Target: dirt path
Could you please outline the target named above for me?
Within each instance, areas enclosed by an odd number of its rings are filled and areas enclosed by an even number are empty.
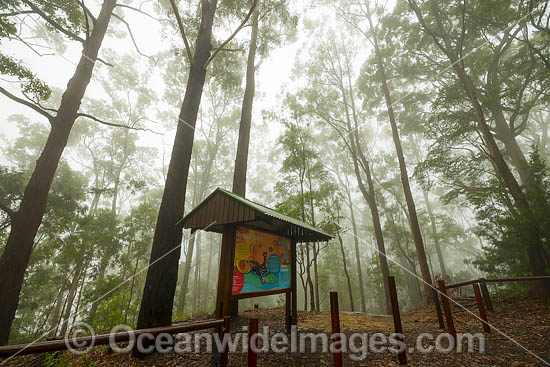
[[[460,353],[453,352],[447,353],[434,352],[425,354],[416,352],[408,355],[409,366],[428,366],[432,367],[445,366],[545,366],[535,355],[550,362],[550,304],[538,300],[517,298],[494,300],[496,312],[489,314],[489,322],[504,334],[494,331],[490,334],[485,334],[485,353],[480,353],[477,343],[473,353],[464,352]],[[159,367],[178,366],[198,366],[203,367],[211,365],[211,355],[206,353],[187,353],[180,355],[173,353],[163,355],[155,354],[142,359],[134,359],[129,356],[110,352],[109,347],[97,347],[84,357],[77,357],[63,352],[60,363],[49,366],[155,366]],[[367,333],[369,337],[376,332],[388,335],[393,331],[393,322],[390,316],[371,316],[358,313],[340,313],[341,329],[348,337],[355,333]],[[259,366],[332,366],[332,355],[327,353],[260,353]],[[420,333],[430,333],[436,336],[440,333],[434,313],[430,308],[421,308],[403,316],[403,327],[405,331],[407,348],[415,346],[417,337]],[[269,334],[284,333],[284,309],[259,309],[261,310],[241,313],[239,320],[232,323],[232,337],[248,325],[248,318],[258,316],[261,328],[266,325],[270,326]],[[313,333],[330,333],[330,314],[326,312],[299,312],[299,320],[298,331]],[[360,352],[344,354],[344,366],[398,366],[396,355],[388,351],[381,353],[368,352],[363,360],[352,360],[352,355],[361,356]],[[467,312],[461,311],[455,308],[455,324],[458,333],[482,333],[481,323]],[[45,366],[43,355],[15,358],[0,366]],[[247,366],[247,353],[237,352],[230,355],[230,366]],[[434,345],[432,341],[423,343],[425,348]],[[306,339],[306,350],[310,351],[311,343]],[[323,345],[318,339],[318,350]],[[477,315],[477,310],[472,307],[472,311]]]

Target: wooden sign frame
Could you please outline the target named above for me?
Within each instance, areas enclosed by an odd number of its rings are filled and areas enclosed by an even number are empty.
[[[297,325],[297,298],[296,257],[296,241],[291,237],[282,234],[248,225],[245,223],[232,224],[224,225],[223,230],[219,272],[218,279],[218,288],[216,302],[216,309],[215,313],[217,317],[231,316],[231,301],[242,299],[253,298],[277,294],[285,294],[285,316],[287,329],[290,330],[291,325]],[[290,258],[291,256],[290,271],[291,279],[289,288],[260,291],[232,295],[235,250],[236,246],[236,234],[238,225],[239,226],[287,238],[290,240]]]

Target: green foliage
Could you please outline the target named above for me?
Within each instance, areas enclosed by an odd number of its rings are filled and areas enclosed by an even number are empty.
[[[484,255],[473,262],[479,269],[496,276],[523,276],[532,274],[527,252],[528,244],[523,240],[522,233],[524,227],[528,221],[510,205],[508,197],[496,189],[491,196],[483,198],[476,198],[477,217],[479,225],[479,234],[488,239],[489,244],[484,247]],[[541,158],[537,149],[533,149],[530,160],[531,179],[526,188],[526,195],[533,209],[533,213],[539,228],[539,233],[543,241],[547,257],[550,250],[550,177],[546,164]]]
[[[44,367],[65,367],[67,362],[67,360],[66,356],[63,352],[57,351],[53,352],[51,352],[46,354],[42,363]]]
[[[10,208],[15,208],[18,202],[21,198],[23,193],[25,182],[25,178],[24,173],[18,170],[0,166],[0,203]]]
[[[275,191],[283,200],[275,207],[286,214],[310,223],[315,224],[315,208],[320,206],[327,198],[329,193],[334,190],[334,186],[328,183],[328,175],[320,159],[319,153],[315,148],[315,140],[308,126],[302,126],[297,122],[285,121],[285,132],[279,137],[279,142],[284,150],[285,154],[280,172],[284,174],[284,179],[275,184]]]
[[[124,312],[134,312],[137,310],[126,310],[127,294],[124,292],[115,291],[116,293],[108,297],[106,301],[102,302],[98,309],[97,313],[93,321],[92,319],[94,329],[99,330],[103,330],[107,331],[112,329],[111,328],[124,322]],[[112,278],[111,281],[107,282],[109,284],[105,288],[101,290],[101,294],[105,293],[105,290],[111,288],[115,285],[122,283],[123,279],[117,278]]]
[[[27,13],[38,15],[48,32],[45,36],[52,34],[62,34],[61,29],[66,32],[72,34],[71,39],[76,38],[85,28],[85,18],[81,7],[77,1],[57,0],[34,0],[31,7],[19,0],[4,0],[0,4],[0,45],[3,39],[13,39],[23,43],[32,48],[25,40],[18,35],[23,27],[24,17],[20,16]],[[0,74],[13,77],[21,82],[21,91],[32,98],[37,102],[50,99],[51,90],[45,82],[41,80],[21,61],[0,53]]]
[[[0,74],[13,76],[17,78],[18,80],[23,82],[21,85],[21,89],[23,93],[34,97],[36,101],[47,100],[51,95],[51,91],[48,86],[26,67],[25,67],[21,61],[17,61],[10,57],[0,54]]]

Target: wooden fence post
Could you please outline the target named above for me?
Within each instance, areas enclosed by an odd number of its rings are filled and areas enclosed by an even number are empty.
[[[433,298],[437,316],[440,330],[441,329],[445,329],[445,325],[444,323],[443,316],[441,308],[441,305],[439,301],[439,295],[436,289],[434,287],[433,289]]]
[[[225,338],[225,334],[228,334],[229,338],[230,336],[230,327],[231,317],[228,316],[224,317],[224,323],[221,335],[222,346],[223,346],[223,339]],[[228,345],[226,343],[225,348],[222,347],[220,360],[220,367],[227,367],[228,363],[228,359],[229,349]]]
[[[395,331],[397,339],[405,343],[402,327],[399,307],[396,287],[395,278],[394,276],[389,276],[388,279],[389,288],[391,305]],[[407,365],[406,346],[403,351],[398,352],[399,365]],[[437,300],[434,301],[437,302]]]
[[[332,331],[333,337],[332,342],[337,343],[341,342],[340,336],[334,336],[334,334],[339,334],[340,332],[339,310],[338,303],[338,292],[330,292],[331,319],[332,323]],[[334,367],[342,367],[343,363],[341,351],[333,351]]]
[[[257,336],[259,328],[258,327],[258,318],[250,318],[249,330],[248,351],[248,367],[257,367],[257,359],[258,341],[257,343],[258,336]]]
[[[451,306],[449,300],[446,289],[445,281],[441,279],[438,282],[438,288],[441,293],[441,298],[446,319],[447,323],[447,329],[449,333],[456,339],[456,332],[452,314]]]
[[[488,323],[487,315],[485,309],[484,304],[479,286],[477,283],[473,283],[473,288],[478,308],[484,331],[490,334],[491,330],[491,329]]]
[[[489,291],[488,290],[485,278],[479,278],[479,283],[483,297],[488,312],[494,312],[494,310],[492,302]]]
[[[289,291],[285,293],[285,323],[287,332],[290,332],[292,323],[292,319],[291,304],[292,303],[291,298],[291,292]]]

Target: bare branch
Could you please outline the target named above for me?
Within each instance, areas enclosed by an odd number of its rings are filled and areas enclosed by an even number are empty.
[[[213,59],[214,59],[218,52],[220,52],[238,33],[246,24],[255,10],[258,2],[258,0],[254,0],[252,5],[249,11],[246,16],[241,23],[237,28],[231,35],[231,36],[224,41],[220,46],[216,48],[212,54],[206,62],[204,66],[206,68]]]
[[[113,12],[113,17],[117,18],[119,20],[124,23],[128,31],[133,43],[136,50],[139,55],[149,58],[153,58],[151,56],[144,54],[141,52],[137,44],[131,29],[129,23],[126,21],[120,16],[114,13]]]
[[[124,128],[130,130],[142,131],[146,131],[159,135],[164,135],[161,133],[159,133],[152,130],[151,129],[141,128],[131,126],[120,124],[104,121],[93,116],[85,113],[77,113],[77,118],[80,117],[84,117],[104,125],[111,126],[111,127]]]
[[[96,57],[96,60],[102,63],[107,66],[112,67],[114,67],[114,65],[98,57]]]
[[[12,94],[5,89],[1,87],[0,88],[0,93],[4,94],[7,97],[32,109],[48,119],[51,123],[53,116],[35,104],[31,102],[16,96]]]
[[[32,10],[22,10],[24,11],[19,11],[8,13],[0,13],[0,17],[7,17],[20,15],[27,14],[36,14],[36,12]]]
[[[193,55],[186,35],[184,26],[181,18],[179,12],[177,5],[174,0],[170,0],[170,3],[175,15],[179,30],[184,42],[187,55],[190,65],[192,65],[193,61]]]
[[[168,21],[165,19],[161,19],[157,18],[142,10],[128,5],[118,3],[115,7],[120,7],[129,9],[135,11],[144,15],[152,19],[160,22],[163,21]]]
[[[15,38],[16,38],[26,46],[30,49],[36,54],[41,57],[44,56],[53,56],[57,55],[55,53],[51,53],[43,54],[41,53],[33,47],[34,46],[30,43],[26,41],[17,34],[14,34]],[[38,45],[36,46],[40,46],[42,45]]]

